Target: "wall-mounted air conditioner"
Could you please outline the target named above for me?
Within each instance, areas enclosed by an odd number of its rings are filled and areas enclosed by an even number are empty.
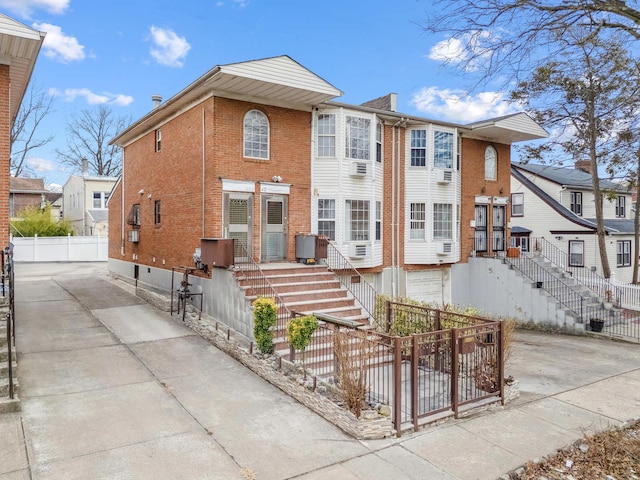
[[[350,164],[350,168],[349,173],[351,176],[358,177],[363,177],[368,174],[369,162],[353,161]]]
[[[367,246],[366,244],[362,245],[355,244],[351,244],[349,247],[349,257],[352,258],[365,258],[367,253]]]
[[[453,243],[451,242],[437,242],[436,245],[436,253],[439,255],[447,255],[453,252]]]
[[[451,170],[446,170],[438,169],[437,172],[437,182],[441,184],[447,184],[451,182],[453,178],[453,171]]]
[[[139,230],[132,230],[128,232],[128,241],[134,243],[138,243],[139,241]]]

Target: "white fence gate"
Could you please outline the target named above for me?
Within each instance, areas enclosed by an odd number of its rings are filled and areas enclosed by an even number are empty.
[[[15,262],[50,262],[75,261],[79,262],[88,261],[108,261],[108,238],[100,236],[69,236],[62,237],[15,237],[11,240],[14,246],[13,251],[13,257]]]

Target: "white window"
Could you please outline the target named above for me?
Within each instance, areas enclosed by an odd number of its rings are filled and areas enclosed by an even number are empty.
[[[346,238],[350,241],[362,241],[369,240],[369,201],[361,200],[346,200],[346,208],[345,212],[346,216]]]
[[[485,180],[497,180],[497,154],[495,148],[491,146],[488,146],[485,151]]]
[[[318,114],[317,141],[317,153],[319,157],[335,157],[335,142],[336,130],[335,115],[331,114]]]
[[[325,236],[331,240],[335,240],[335,199],[318,199],[318,235]]]
[[[376,126],[376,160],[378,163],[382,163],[383,157],[383,126],[382,122],[378,122]]]
[[[244,157],[264,159],[269,159],[269,125],[268,120],[265,114],[257,110],[251,110],[245,115],[244,122]]]
[[[106,203],[108,199],[109,193],[107,192],[93,192],[93,208],[96,209],[102,209],[106,208]]]
[[[366,160],[370,159],[370,120],[363,118],[347,116],[346,119],[346,135],[345,156],[348,158]]]
[[[411,166],[422,167],[426,167],[426,148],[427,130],[411,130]]]
[[[453,132],[434,131],[434,167],[444,169],[453,169]]]
[[[630,266],[631,264],[631,240],[625,240],[623,241],[617,241],[617,267]]]
[[[569,240],[569,266],[582,267],[584,266],[584,241],[576,240]]]
[[[155,151],[157,152],[161,151],[161,130],[159,129],[158,128],[155,132]]]
[[[436,203],[434,204],[433,221],[434,239],[441,240],[448,240],[452,239],[452,204],[444,204]]]
[[[426,203],[410,203],[410,239],[421,240],[425,240],[426,216]]]
[[[524,193],[513,193],[511,196],[511,216],[520,217],[524,215]]]

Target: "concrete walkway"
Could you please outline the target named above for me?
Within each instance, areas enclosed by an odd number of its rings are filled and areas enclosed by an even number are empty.
[[[361,442],[353,439],[285,395],[194,334],[176,318],[156,310],[107,278],[105,264],[16,264],[16,321],[22,413],[0,415],[0,479],[284,479],[493,479],[535,457],[543,456],[589,432],[640,417],[640,346],[597,339],[520,332],[508,373],[519,379],[522,397],[504,409],[434,426],[397,439]]]

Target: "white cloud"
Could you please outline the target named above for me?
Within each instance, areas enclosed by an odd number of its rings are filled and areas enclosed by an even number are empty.
[[[434,86],[422,89],[413,96],[411,103],[420,111],[435,119],[449,120],[455,122],[468,123],[484,119],[511,114],[521,110],[518,106],[507,102],[503,93],[497,92],[482,92],[472,96],[461,90],[439,89]]]
[[[49,192],[62,193],[63,191],[63,186],[59,184],[55,183],[47,183],[45,187]]]
[[[0,8],[4,8],[24,18],[29,18],[34,10],[45,10],[50,13],[55,14],[63,14],[69,5],[70,0],[0,0]]]
[[[239,7],[243,8],[247,6],[249,2],[246,0],[234,0],[234,1]]]
[[[491,55],[491,49],[487,48],[493,41],[497,39],[492,33],[485,31],[473,31],[465,34],[458,38],[453,37],[449,39],[441,41],[431,48],[427,57],[433,60],[454,65],[455,66],[463,65],[466,71],[475,71],[479,69],[481,63],[489,60]]]
[[[27,164],[37,173],[58,171],[61,169],[56,162],[39,157],[30,157],[27,160]]]
[[[108,92],[104,92],[99,94],[94,92],[87,88],[80,88],[76,89],[66,89],[63,91],[56,89],[49,89],[49,95],[62,96],[65,101],[73,102],[77,97],[84,98],[89,105],[106,104],[112,104],[120,106],[126,106],[132,103],[134,99],[130,96],[121,94],[113,94]]]
[[[34,23],[33,26],[36,30],[47,32],[43,45],[44,55],[56,61],[63,63],[69,63],[73,61],[82,61],[85,57],[84,48],[75,37],[66,35],[62,31],[61,27],[46,23]]]
[[[150,27],[151,38],[154,45],[151,48],[150,52],[153,58],[161,65],[172,67],[182,67],[186,56],[191,47],[184,37],[180,37],[170,29],[161,28],[154,26]]]

